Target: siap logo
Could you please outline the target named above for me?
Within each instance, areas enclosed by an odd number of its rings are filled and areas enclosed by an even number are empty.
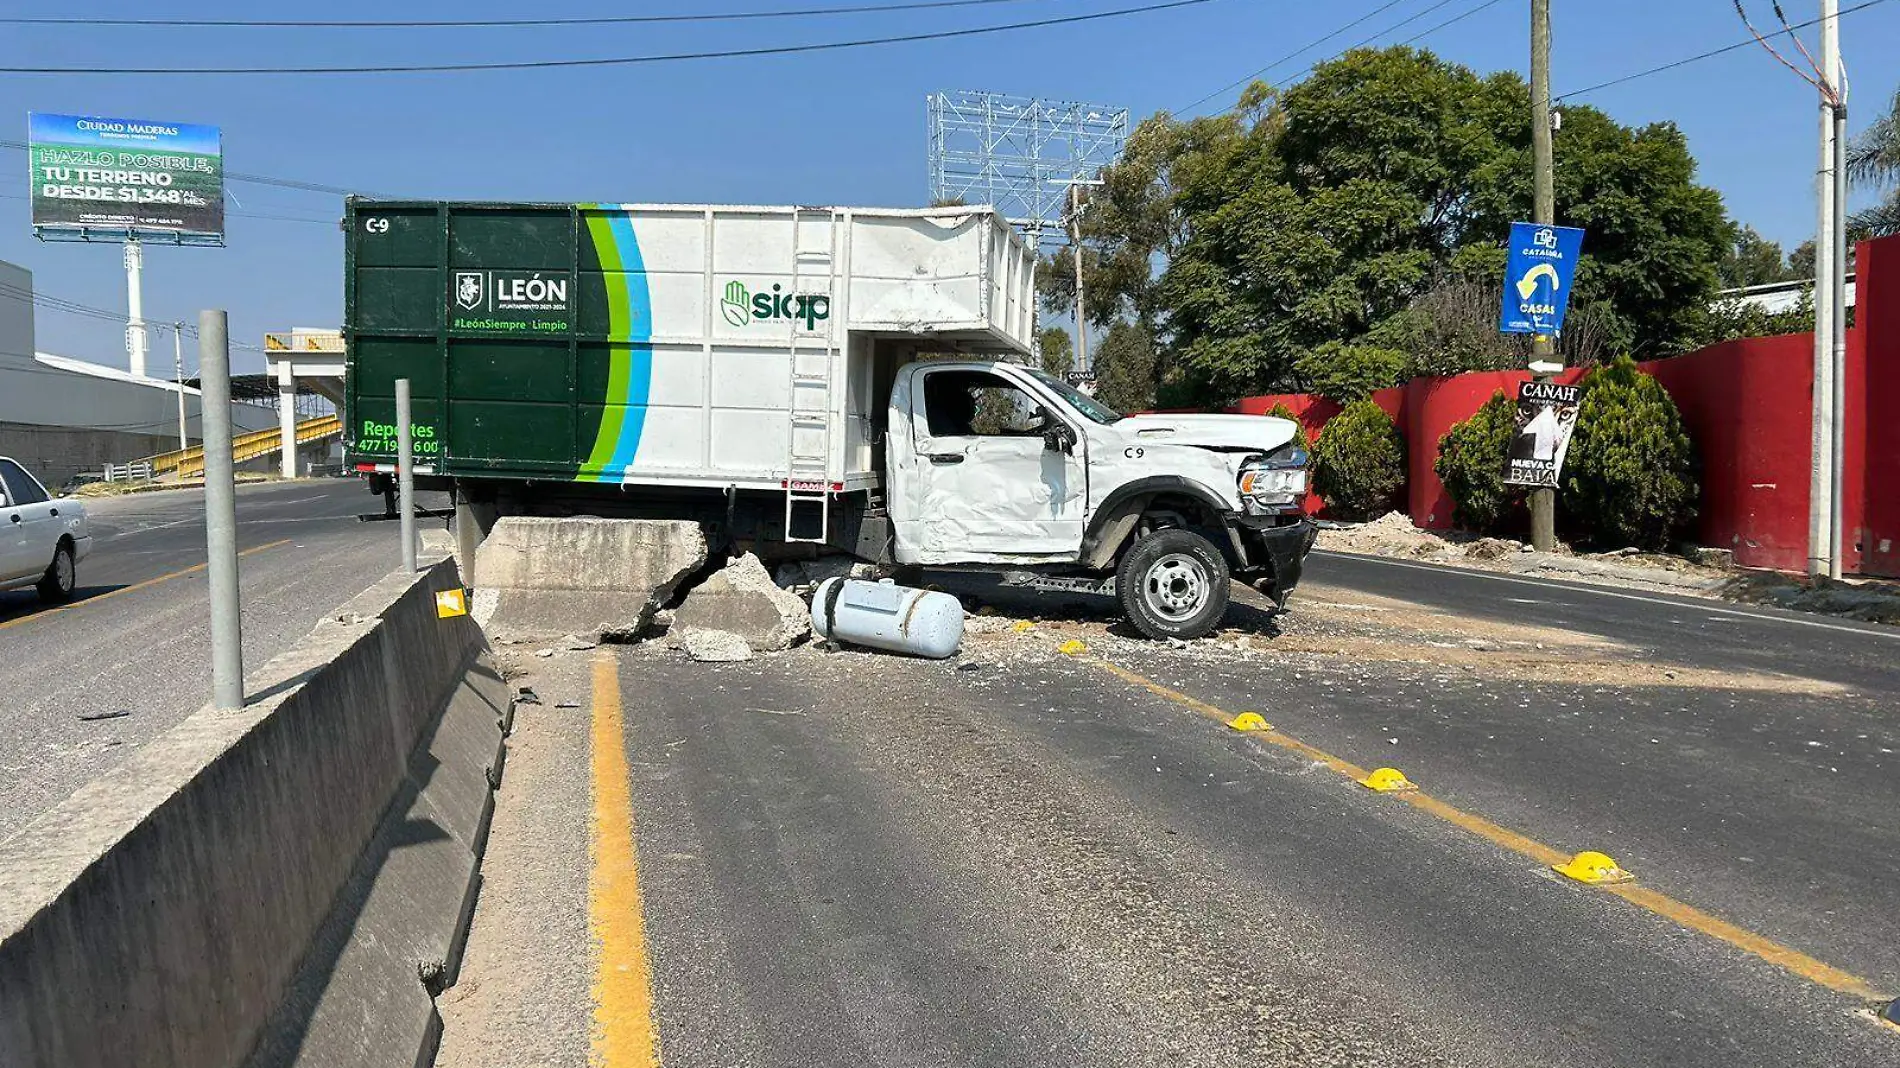
[[[802,319],[807,330],[815,329],[816,323],[829,319],[829,297],[821,294],[790,294],[782,292],[782,286],[774,283],[770,293],[752,293],[744,283],[735,280],[727,284],[721,303],[721,314],[731,326],[743,328],[755,320]]]
[[[458,272],[456,276],[456,286],[455,290],[457,304],[464,309],[472,310],[483,305],[485,293],[485,279],[482,272]]]

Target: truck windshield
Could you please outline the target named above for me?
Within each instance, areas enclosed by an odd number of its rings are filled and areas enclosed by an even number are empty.
[[[1119,421],[1123,415],[1076,389],[1061,379],[1035,368],[1024,368],[1085,417],[1099,424],[1106,425]]]

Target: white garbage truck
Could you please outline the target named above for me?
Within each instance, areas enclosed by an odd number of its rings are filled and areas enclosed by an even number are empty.
[[[350,462],[380,490],[394,471],[395,381],[411,382],[414,451],[422,484],[455,491],[459,507],[481,524],[503,515],[695,518],[718,540],[782,559],[837,552],[892,568],[974,569],[1000,573],[1007,585],[1118,596],[1132,625],[1152,637],[1196,638],[1220,623],[1236,576],[1284,603],[1315,536],[1304,511],[1308,463],[1289,420],[1233,415],[1123,415],[1029,364],[1036,334],[1035,251],[992,210],[394,201],[354,198],[346,206],[346,443]]]

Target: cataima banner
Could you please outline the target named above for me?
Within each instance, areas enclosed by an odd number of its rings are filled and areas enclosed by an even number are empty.
[[[133,119],[36,113],[29,115],[29,157],[32,222],[37,231],[99,231],[129,235],[166,234],[222,240],[224,205],[220,131],[217,127]]]

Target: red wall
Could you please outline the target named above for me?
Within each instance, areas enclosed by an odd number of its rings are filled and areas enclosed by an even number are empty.
[[[1900,577],[1900,236],[1859,244],[1857,251],[1857,303],[1861,320],[1850,333],[1849,365],[1857,363],[1864,385],[1857,414],[1862,421],[1860,433],[1854,434],[1855,423],[1849,421],[1850,441],[1860,444],[1860,481],[1849,497],[1865,503],[1859,527],[1862,573]]]
[[[1813,353],[1811,333],[1734,341],[1641,366],[1665,386],[1680,409],[1701,461],[1703,489],[1695,535],[1701,544],[1732,549],[1742,565],[1804,571],[1808,554],[1809,470]],[[1847,337],[1844,490],[1844,571],[1900,576],[1900,236],[1861,244],[1858,248],[1858,321]],[[1433,469],[1439,439],[1454,425],[1468,418],[1499,389],[1512,396],[1528,372],[1510,371],[1415,379],[1372,398],[1400,425],[1408,446],[1407,510],[1416,525],[1432,529],[1450,528],[1452,505]],[[1340,406],[1321,398],[1295,394],[1245,398],[1228,411],[1263,415],[1276,404],[1286,404],[1315,439]],[[1572,369],[1558,380],[1576,383],[1583,373]]]

